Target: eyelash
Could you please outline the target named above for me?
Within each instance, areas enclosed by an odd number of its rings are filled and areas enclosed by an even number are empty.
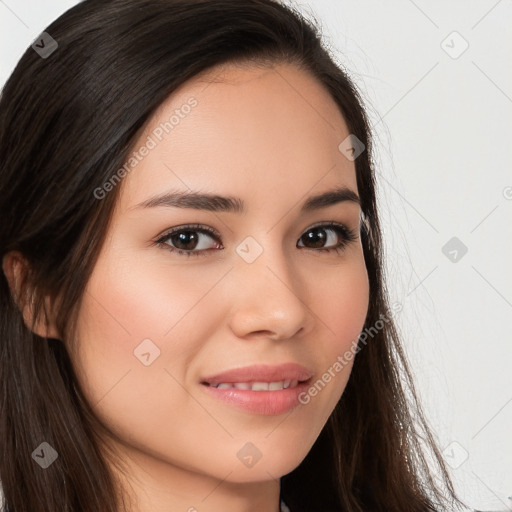
[[[167,242],[172,236],[182,232],[196,232],[209,235],[218,242],[219,236],[216,231],[209,227],[197,224],[181,226],[168,232],[156,240],[154,243],[169,251],[185,256],[206,256],[208,252],[215,249],[207,249],[196,251],[195,250],[187,251],[170,246]],[[329,222],[312,226],[305,231],[304,234],[313,229],[320,228],[327,228],[332,230],[341,235],[342,241],[334,246],[326,248],[309,248],[310,250],[324,252],[332,252],[341,253],[349,244],[357,239],[357,234],[352,230],[341,224],[333,222]]]

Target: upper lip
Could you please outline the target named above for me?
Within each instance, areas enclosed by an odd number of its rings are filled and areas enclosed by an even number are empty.
[[[307,381],[312,377],[313,373],[305,367],[299,364],[292,362],[278,365],[269,365],[261,364],[232,369],[227,371],[203,378],[201,382],[216,385],[222,383],[241,383],[264,382],[277,382],[287,380]]]

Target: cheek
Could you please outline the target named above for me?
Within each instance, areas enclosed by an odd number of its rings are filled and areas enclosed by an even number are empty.
[[[315,303],[319,305],[317,311],[327,333],[326,339],[329,340],[329,346],[337,351],[344,350],[357,340],[363,328],[367,313],[369,300],[369,285],[367,271],[363,260],[356,260],[339,271],[334,271],[331,276],[324,279],[324,285],[315,291],[316,296]]]
[[[75,366],[83,390],[92,404],[99,404],[99,409],[103,410],[114,401],[118,404],[132,405],[135,411],[141,403],[158,411],[158,402],[162,389],[174,391],[174,396],[180,397],[182,392],[169,373],[182,383],[186,378],[186,370],[212,327],[216,309],[206,310],[201,302],[226,271],[205,268],[187,272],[179,271],[177,266],[168,265],[161,257],[141,263],[141,258],[124,256],[128,250],[125,246],[121,250],[113,244],[111,252],[104,252],[98,261],[89,281],[81,307],[78,322],[78,350]]]
[[[178,268],[162,264],[162,260],[156,261],[149,259],[142,264],[138,258],[123,259],[106,256],[98,263],[88,284],[81,313],[81,331],[89,338],[90,346],[97,346],[101,344],[101,350],[110,351],[112,357],[121,362],[130,362],[134,350],[143,340],[148,338],[158,345],[167,343],[171,346],[164,348],[172,350],[176,343],[169,344],[167,340],[183,327],[186,322],[180,322],[197,306],[201,299],[216,282],[221,274],[209,271],[180,272]],[[182,353],[183,346],[177,346],[176,352]]]
[[[170,426],[174,411],[179,410],[184,416],[197,414],[193,403],[179,384],[185,380],[186,369],[196,350],[193,340],[200,339],[191,336],[189,316],[196,314],[198,301],[215,282],[215,276],[210,276],[211,283],[192,279],[190,275],[163,269],[155,265],[141,265],[137,261],[107,258],[98,261],[88,284],[78,319],[77,355],[74,363],[82,390],[101,421],[121,438],[128,439],[134,444],[147,443],[168,450]]]
[[[360,334],[363,329],[368,309],[369,295],[369,285],[367,271],[363,259],[354,259],[336,269],[331,269],[330,276],[325,276],[316,282],[311,308],[318,319],[317,326],[325,335],[317,337],[321,344],[322,350],[316,349],[316,355],[320,357],[320,374],[317,381],[313,385],[316,389],[311,389],[311,399],[323,401],[322,414],[322,421],[326,421],[342,394],[349,379],[356,355],[355,352]],[[324,393],[323,388],[330,391]]]

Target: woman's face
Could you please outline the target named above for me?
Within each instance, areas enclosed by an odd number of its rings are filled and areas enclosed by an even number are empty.
[[[188,82],[162,104],[136,143],[122,181],[120,194],[105,243],[88,284],[79,315],[77,338],[79,351],[73,361],[84,393],[103,423],[111,430],[120,449],[152,478],[164,472],[178,481],[180,473],[236,482],[255,482],[279,477],[295,469],[309,451],[344,391],[353,363],[335,364],[354,344],[363,327],[368,305],[368,281],[360,238],[360,205],[345,194],[345,200],[316,202],[309,208],[303,208],[313,196],[344,188],[358,195],[354,161],[338,147],[350,134],[334,101],[314,78],[288,64],[270,68],[224,66]],[[290,363],[302,365],[309,374],[258,374],[242,369],[242,375],[217,380],[240,383],[236,390],[205,385],[205,378],[230,370],[259,365],[272,367]],[[294,380],[311,379],[297,391],[292,389],[251,390],[246,384]],[[227,208],[224,199],[201,204],[200,200],[170,198],[170,194],[196,193],[228,197],[244,210]],[[165,237],[171,229],[181,229],[180,233]],[[356,235],[353,241],[346,235],[347,229]],[[307,391],[318,381],[316,393]]]

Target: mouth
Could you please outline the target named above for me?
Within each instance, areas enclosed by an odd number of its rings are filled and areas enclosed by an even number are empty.
[[[293,380],[287,379],[285,380],[267,382],[263,381],[245,382],[221,382],[216,384],[212,384],[207,382],[202,382],[201,384],[219,389],[233,389],[253,391],[277,391],[285,389],[295,389],[300,384],[308,383],[311,379],[301,380],[295,379]]]
[[[285,389],[297,386],[298,383],[306,381],[312,377],[313,371],[302,365],[292,362],[276,365],[259,364],[243,367],[236,367],[220,373],[202,378],[201,383],[213,386],[222,386],[221,389],[228,387],[237,387],[237,389],[251,389],[255,391],[264,390],[262,391]]]
[[[229,382],[209,383],[203,381],[201,387],[209,398],[232,409],[262,416],[274,416],[290,412],[304,403],[301,399],[307,392],[314,377],[310,377],[306,380],[288,379],[277,381]]]
[[[297,407],[302,403],[301,396],[306,393],[313,378],[313,371],[295,362],[289,362],[277,365],[270,365],[260,364],[235,368],[207,377],[200,379],[201,387],[209,397],[216,401],[243,411],[261,415],[278,415]]]

